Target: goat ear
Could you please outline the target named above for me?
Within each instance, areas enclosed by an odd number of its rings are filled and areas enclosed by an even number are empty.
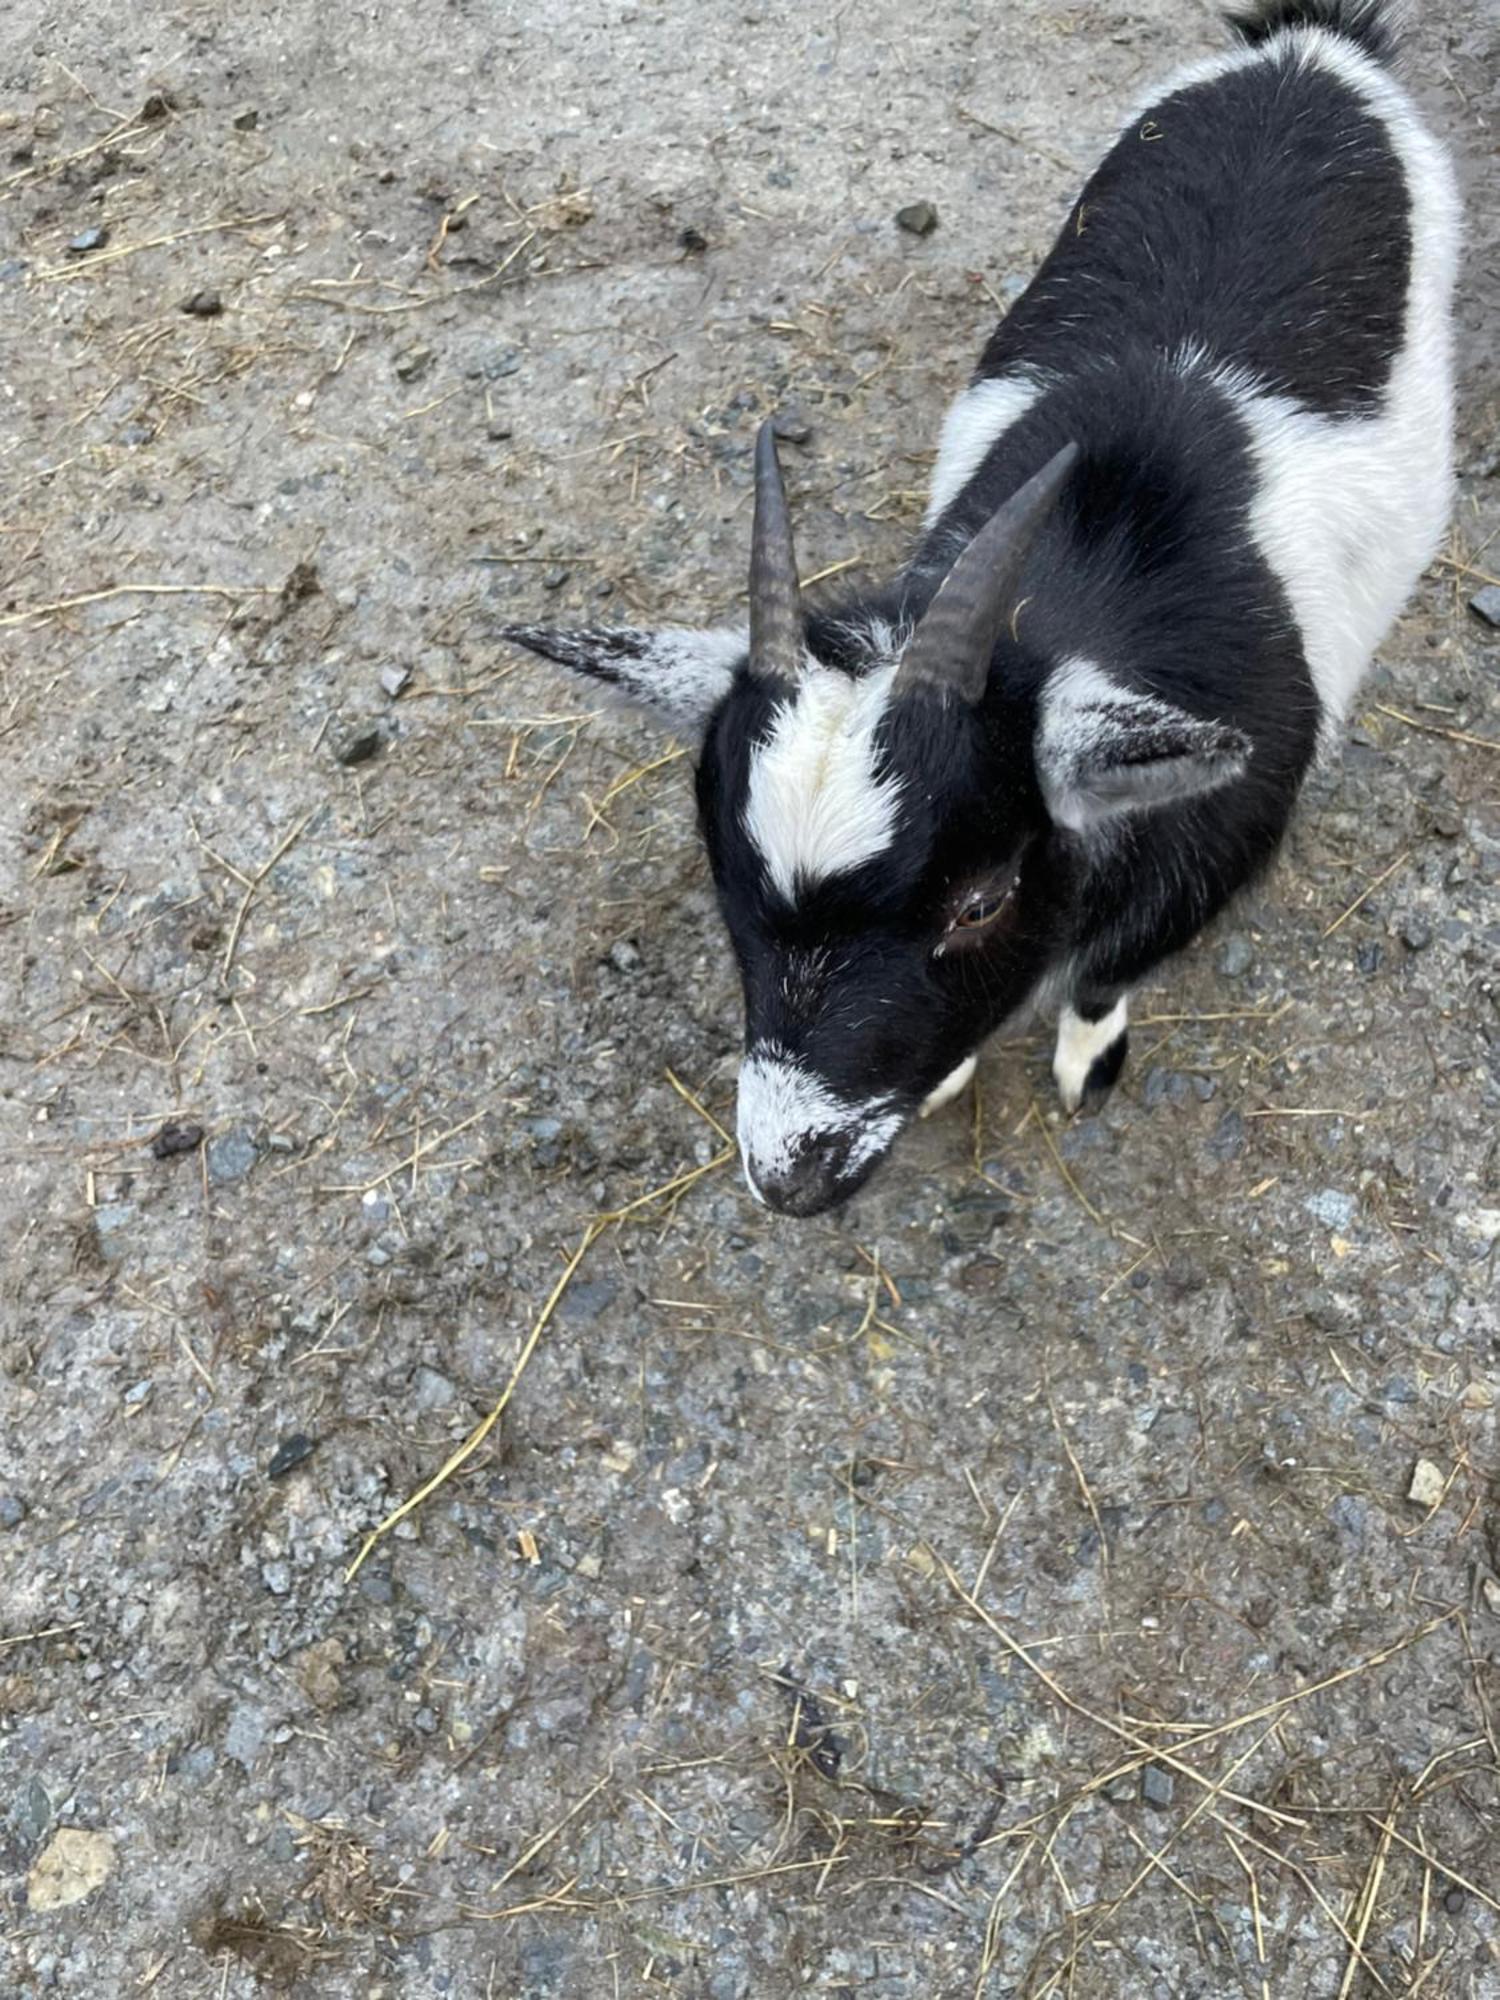
[[[656,631],[614,627],[560,628],[517,624],[502,627],[499,636],[601,684],[632,705],[648,710],[675,730],[701,736],[715,707],[728,691],[735,674],[747,658],[748,640],[744,632],[670,627]]]
[[[1072,831],[1087,831],[1121,814],[1183,801],[1233,782],[1245,772],[1253,746],[1238,729],[1196,717],[1171,704],[1117,685],[1092,664],[1073,660],[1054,672],[1043,690],[1036,742],[1036,765],[1044,799],[1053,822]]]

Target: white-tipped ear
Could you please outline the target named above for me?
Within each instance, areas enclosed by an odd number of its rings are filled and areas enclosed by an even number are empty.
[[[518,624],[502,627],[499,635],[604,686],[633,705],[643,707],[685,734],[701,735],[714,708],[727,693],[736,672],[747,658],[748,638],[744,631],[674,628],[653,631],[611,627],[561,628]]]
[[[1036,742],[1037,772],[1049,814],[1057,826],[1084,832],[1119,814],[1178,802],[1231,783],[1244,773],[1253,747],[1246,735],[1227,725],[1195,717],[1176,706],[1117,685],[1089,661],[1068,661],[1051,675],[1042,694]]]

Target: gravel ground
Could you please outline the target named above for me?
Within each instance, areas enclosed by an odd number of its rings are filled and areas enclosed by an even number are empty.
[[[1414,43],[1421,99],[1460,154],[1470,200],[1459,511],[1451,543],[1386,648],[1338,766],[1319,776],[1276,874],[1139,999],[1132,1066],[1101,1113],[1061,1120],[1042,1027],[991,1049],[974,1094],[920,1130],[843,1216],[794,1225],[755,1209],[725,1153],[739,1012],[677,754],[493,642],[506,616],[722,616],[742,584],[753,427],[774,404],[806,435],[785,449],[807,567],[892,564],[914,525],[940,411],[1133,95],[1220,31],[1189,3],[842,8],[815,26],[789,4],[221,6],[48,7],[12,0],[0,31],[0,1162],[0,1988],[6,1995],[779,1996],[1500,1996],[1499,1022],[1500,635],[1467,608],[1500,541],[1500,18],[1492,0],[1432,0]],[[463,1466],[353,1564],[385,1516],[430,1479],[515,1382],[509,1405]],[[924,236],[892,220],[920,200],[939,216]]]

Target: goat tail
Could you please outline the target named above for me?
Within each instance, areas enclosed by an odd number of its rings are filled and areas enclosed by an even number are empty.
[[[1228,12],[1228,24],[1245,41],[1258,45],[1285,31],[1303,28],[1319,28],[1347,39],[1376,60],[1390,65],[1398,55],[1403,26],[1401,0],[1249,0],[1248,6]]]

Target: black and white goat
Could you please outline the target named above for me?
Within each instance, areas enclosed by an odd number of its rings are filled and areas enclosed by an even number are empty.
[[[1449,164],[1393,73],[1393,11],[1380,0],[1258,0],[1235,50],[1191,68],[1132,120],[1084,189],[1040,271],[1000,324],[944,423],[922,542],[890,588],[822,612],[801,604],[787,509],[769,425],[757,444],[749,631],[507,628],[505,636],[637,700],[698,741],[698,811],[746,996],[746,1051],[739,1082],[738,1136],[751,1189],[776,1210],[812,1215],[857,1189],[913,1115],[962,1089],[983,1039],[1028,1001],[1062,1003],[1053,1069],[1066,1107],[1115,1080],[1125,1053],[1127,990],[1194,935],[1275,853],[1314,750],[1336,734],[1372,654],[1440,540],[1450,500],[1450,297],[1458,251],[1458,209]]]

